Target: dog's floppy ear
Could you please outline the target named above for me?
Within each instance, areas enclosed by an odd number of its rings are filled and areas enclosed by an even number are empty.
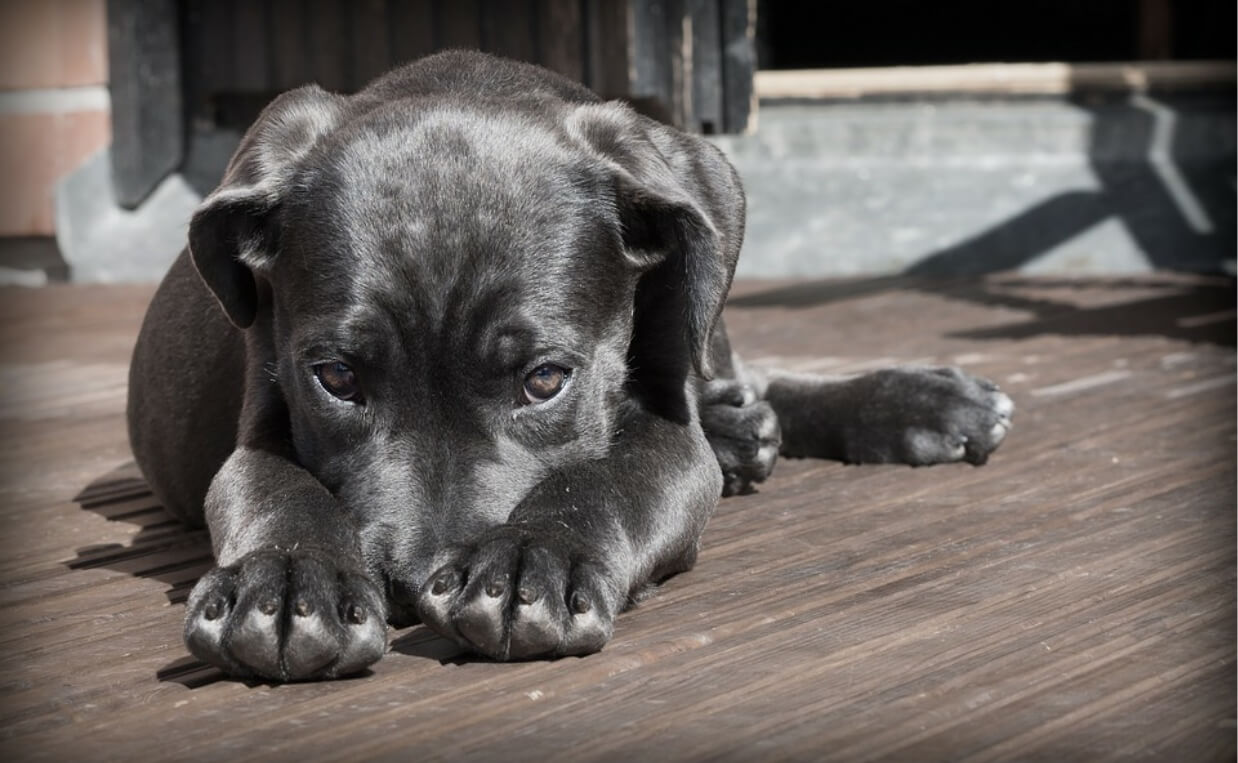
[[[299,162],[321,138],[341,123],[346,99],[311,85],[284,93],[269,104],[246,133],[230,161],[221,185],[200,204],[189,225],[189,251],[197,271],[234,325],[244,329],[254,322],[257,306],[257,290],[254,275],[269,267],[279,249],[279,211]]]
[[[706,142],[640,116],[627,107],[613,102],[578,106],[568,119],[569,133],[601,157],[613,172],[615,200],[626,255],[635,266],[645,271],[638,286],[634,350],[647,356],[636,360],[664,367],[656,372],[665,376],[676,357],[689,357],[697,372],[707,378],[712,376],[709,360],[711,335],[729,290],[743,234],[744,199],[736,173],[720,152]]]

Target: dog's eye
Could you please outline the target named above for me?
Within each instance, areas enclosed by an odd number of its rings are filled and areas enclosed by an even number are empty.
[[[360,388],[358,384],[355,372],[347,365],[341,362],[329,362],[315,365],[313,369],[317,378],[324,389],[337,398],[352,402],[361,402]]]
[[[543,364],[535,369],[526,376],[523,387],[524,398],[527,403],[539,403],[547,401],[556,396],[563,388],[570,377],[571,370],[552,364]]]

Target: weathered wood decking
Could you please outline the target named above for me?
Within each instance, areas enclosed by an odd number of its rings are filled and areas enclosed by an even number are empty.
[[[706,534],[698,566],[619,619],[615,639],[600,655],[550,662],[499,664],[471,659],[419,627],[391,634],[391,651],[368,676],[336,683],[277,686],[232,682],[188,659],[180,638],[184,596],[210,562],[206,538],[166,519],[128,464],[123,412],[128,354],[150,289],[62,287],[1,291],[0,403],[0,755],[9,760],[480,759],[988,760],[1233,759],[1235,747],[1235,327],[1233,282],[1169,277],[1096,282],[1009,278],[952,282],[893,280],[789,285],[741,284],[727,313],[735,345],[749,356],[804,370],[849,370],[895,362],[956,363],[997,380],[1017,401],[1015,429],[988,466],[916,469],[783,461],[760,493],[723,501]]]

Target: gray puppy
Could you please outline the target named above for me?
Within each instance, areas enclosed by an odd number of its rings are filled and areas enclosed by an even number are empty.
[[[720,497],[766,479],[779,452],[860,462],[983,462],[1007,432],[1012,405],[992,384],[951,369],[892,369],[845,380],[746,371],[732,356],[719,318],[742,242],[745,202],[738,177],[721,153],[704,141],[647,119],[544,69],[474,53],[446,52],[393,71],[352,97],[303,86],[271,102],[240,143],[222,182],[193,216],[188,246],[157,291],[138,340],[130,376],[129,433],[139,466],[168,510],[187,522],[208,525],[218,566],[200,580],[188,600],[185,637],[192,654],[233,674],[279,680],[330,678],[360,671],[384,654],[387,624],[423,623],[463,646],[499,660],[598,651],[612,635],[614,617],[647,585],[693,566],[701,533]]]

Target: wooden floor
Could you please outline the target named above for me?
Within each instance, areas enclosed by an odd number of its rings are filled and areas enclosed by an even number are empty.
[[[149,289],[61,287],[0,291],[0,427],[0,755],[6,760],[288,759],[511,760],[946,760],[1232,760],[1235,753],[1235,319],[1232,281],[1167,277],[1099,282],[1005,278],[951,282],[896,280],[739,286],[727,312],[736,346],[748,356],[807,371],[855,370],[890,363],[956,363],[997,380],[1018,404],[1013,433],[988,465],[918,469],[785,461],[757,494],[723,501],[704,538],[698,566],[619,619],[614,640],[599,655],[553,662],[498,664],[468,658],[420,627],[391,633],[390,653],[367,676],[336,683],[276,686],[229,681],[189,658],[180,639],[184,597],[210,560],[206,538],[170,522],[145,491],[130,464],[123,419],[127,359]]]

